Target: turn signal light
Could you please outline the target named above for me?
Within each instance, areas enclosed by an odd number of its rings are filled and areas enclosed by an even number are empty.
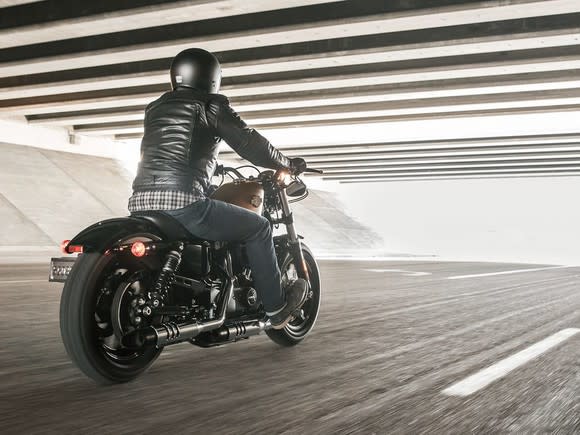
[[[146,253],[146,247],[144,243],[139,241],[132,243],[131,249],[131,253],[136,257],[143,257]]]
[[[83,246],[81,245],[70,245],[70,240],[63,240],[65,241],[61,242],[60,248],[62,253],[66,254],[79,253],[83,253]]]
[[[293,182],[292,177],[290,173],[286,171],[280,171],[278,175],[278,181],[283,188],[287,187]]]
[[[60,249],[62,253],[67,254],[68,254],[67,247],[68,249],[68,245],[70,242],[70,240],[63,240],[60,245]]]

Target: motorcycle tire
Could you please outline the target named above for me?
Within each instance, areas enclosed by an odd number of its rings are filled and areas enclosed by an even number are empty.
[[[321,288],[319,268],[313,255],[309,248],[305,244],[301,244],[304,257],[308,270],[310,281],[310,290],[312,294],[302,308],[302,312],[304,317],[293,320],[283,329],[278,330],[272,329],[267,330],[266,333],[271,340],[282,346],[293,346],[298,344],[303,341],[314,326],[318,316],[321,300]],[[297,267],[293,265],[293,259],[290,253],[286,252],[279,255],[279,268],[283,277],[290,267]]]
[[[105,255],[98,253],[86,253],[80,255],[74,265],[70,275],[65,283],[61,297],[60,308],[60,328],[62,340],[66,350],[73,363],[87,376],[99,384],[111,384],[128,382],[136,378],[148,369],[160,354],[162,350],[154,347],[147,347],[131,354],[132,350],[120,349],[117,353],[123,351],[121,355],[115,354],[98,340],[98,334],[96,316],[97,301],[103,285],[103,276],[113,260],[115,255]]]

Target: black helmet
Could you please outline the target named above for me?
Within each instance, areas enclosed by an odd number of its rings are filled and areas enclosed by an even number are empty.
[[[180,52],[173,60],[170,69],[171,81],[173,89],[180,87],[194,88],[200,90],[210,93],[218,93],[221,81],[221,69],[220,64],[216,57],[211,53],[205,50],[197,48],[192,48]]]

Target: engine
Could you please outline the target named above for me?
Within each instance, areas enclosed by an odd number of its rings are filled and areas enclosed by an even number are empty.
[[[251,314],[256,314],[258,310],[260,303],[257,292],[253,287],[247,286],[234,288],[234,296],[230,301],[227,311],[230,317],[238,317]]]
[[[225,343],[244,339],[263,331],[265,325],[258,314],[261,307],[261,302],[255,289],[251,286],[251,282],[242,276],[235,280],[236,284],[233,289],[233,294],[226,309],[226,314],[228,319],[224,325],[217,329],[199,334],[191,343],[203,347],[217,346]],[[174,287],[172,292],[173,298],[192,307],[189,311],[189,319],[183,318],[182,321],[190,321],[196,319],[201,322],[216,319],[216,309],[221,303],[220,299],[222,284],[218,282],[199,281],[179,275],[175,275]]]
[[[177,299],[179,304],[188,305],[193,306],[195,312],[204,318],[209,319],[213,318],[213,312],[218,302],[220,292],[221,283],[200,281],[179,275],[175,275],[173,297]],[[257,314],[261,304],[257,291],[245,279],[240,279],[237,286],[234,287],[234,294],[227,307],[227,316],[233,318]]]

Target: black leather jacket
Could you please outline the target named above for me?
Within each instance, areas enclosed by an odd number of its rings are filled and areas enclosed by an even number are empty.
[[[180,88],[166,93],[148,105],[145,111],[144,134],[141,145],[141,159],[133,185],[133,191],[156,190],[175,190],[203,194],[207,192],[211,178],[217,165],[218,143],[222,138],[241,156],[256,165],[272,169],[290,168],[290,161],[255,130],[247,126],[230,106],[226,97],[218,94],[209,94],[186,88]]]

